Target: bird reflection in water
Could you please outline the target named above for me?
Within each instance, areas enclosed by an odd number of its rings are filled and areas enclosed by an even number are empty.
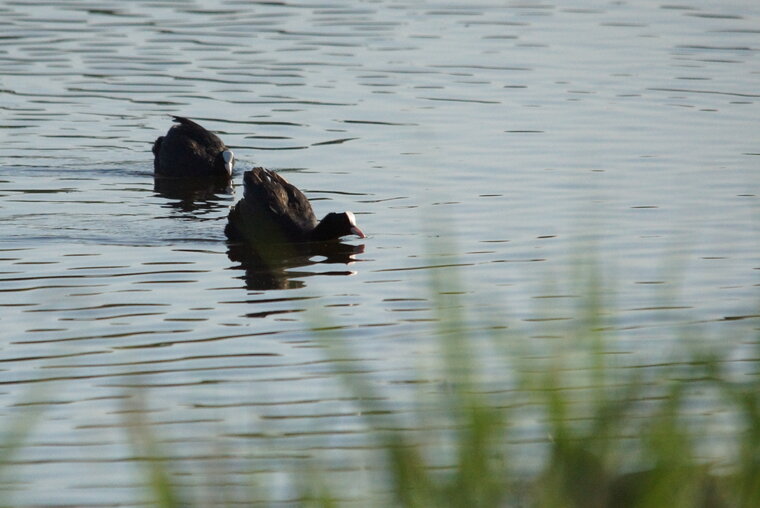
[[[220,195],[230,195],[234,191],[231,182],[223,182],[202,178],[178,178],[155,176],[154,181],[154,193],[172,201],[167,205],[185,212],[207,209],[215,209],[228,205],[220,203]]]
[[[315,274],[310,271],[298,271],[293,269],[319,264],[341,263],[346,265],[355,261],[354,255],[364,252],[364,244],[356,246],[340,242],[341,237],[350,235],[367,238],[357,225],[355,215],[350,211],[329,213],[319,222],[306,195],[276,172],[260,167],[255,167],[244,173],[244,196],[230,210],[225,232],[230,242],[229,256],[231,260],[240,262],[246,274],[244,278],[249,289],[289,289],[303,287],[302,277]],[[348,275],[350,271],[320,272],[323,275]]]
[[[228,242],[228,256],[230,260],[240,264],[231,268],[245,271],[241,279],[245,281],[246,288],[250,290],[294,289],[306,287],[303,278],[316,275],[351,275],[355,272],[348,270],[329,270],[325,271],[297,270],[301,268],[318,265],[351,264],[358,261],[354,256],[364,252],[365,244],[353,245],[337,241],[329,242],[283,243],[255,245],[245,242]]]

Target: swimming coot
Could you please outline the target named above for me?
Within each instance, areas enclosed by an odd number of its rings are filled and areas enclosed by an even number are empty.
[[[334,240],[347,235],[354,235],[365,239],[364,233],[357,226],[353,212],[328,213],[321,221],[317,221],[310,203],[303,193],[275,172],[260,167],[256,167],[244,173],[244,196],[230,211],[225,232],[231,241],[247,241],[252,244],[271,243],[318,242]]]
[[[222,142],[220,138],[195,122],[183,117],[173,116],[174,121],[178,123],[172,126],[165,135],[156,139],[152,149],[154,156],[154,172],[157,177],[206,179],[222,182],[230,180],[235,160],[233,152]]]

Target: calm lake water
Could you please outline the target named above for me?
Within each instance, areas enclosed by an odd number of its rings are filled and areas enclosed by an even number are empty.
[[[146,498],[128,429],[137,414],[154,426],[180,483],[202,483],[217,473],[230,485],[248,485],[251,470],[276,491],[288,467],[320,458],[341,474],[363,479],[368,469],[366,426],[350,396],[333,373],[343,359],[327,353],[313,326],[334,325],[401,416],[419,393],[438,391],[441,381],[424,373],[437,354],[432,280],[461,295],[473,335],[497,320],[517,340],[546,353],[577,324],[579,303],[588,289],[579,273],[597,270],[606,280],[604,299],[615,341],[607,346],[627,365],[644,366],[673,350],[677,334],[733,351],[738,376],[759,371],[750,349],[759,336],[760,3],[744,1],[612,2],[427,2],[72,1],[7,1],[0,3],[0,371],[0,414],[5,427],[31,409],[40,409],[33,431],[3,477],[1,496],[14,505],[137,505]],[[151,143],[171,125],[170,114],[189,116],[220,135],[239,157],[235,181],[253,164],[278,169],[313,200],[316,214],[352,209],[368,239],[348,239],[346,256],[293,260],[268,270],[238,261],[228,250],[223,231],[229,207],[242,195],[242,189],[193,201],[154,191]]]

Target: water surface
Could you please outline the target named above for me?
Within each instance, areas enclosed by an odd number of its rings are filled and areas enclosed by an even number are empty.
[[[291,465],[320,456],[340,472],[366,479],[366,425],[333,372],[338,364],[311,330],[323,320],[336,327],[403,417],[417,390],[439,391],[441,379],[427,379],[418,369],[434,360],[435,304],[430,281],[437,277],[477,310],[468,322],[474,334],[495,322],[546,355],[578,323],[584,267],[596,267],[608,282],[604,297],[616,341],[608,347],[628,365],[646,365],[674,349],[674,329],[688,330],[691,338],[735,349],[737,375],[758,370],[744,361],[758,332],[758,103],[760,6],[739,2],[690,2],[580,3],[572,7],[542,3],[468,2],[275,3],[269,2],[5,2],[0,8],[0,239],[1,413],[5,422],[32,407],[43,411],[4,488],[13,505],[135,505],[145,498],[128,431],[135,413],[154,424],[183,483],[202,482],[223,463],[229,484],[247,485],[251,469],[276,486]],[[353,248],[345,257],[313,256],[263,270],[235,258],[222,234],[228,210],[242,190],[186,200],[154,190],[151,143],[169,127],[171,114],[187,115],[220,134],[239,158],[234,180],[255,163],[279,170],[312,199],[317,214],[352,209],[369,238],[345,242]]]

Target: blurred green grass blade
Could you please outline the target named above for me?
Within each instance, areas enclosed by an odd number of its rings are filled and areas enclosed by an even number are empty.
[[[139,462],[149,489],[151,504],[159,508],[176,508],[189,506],[180,500],[179,492],[172,483],[167,461],[154,437],[154,431],[144,417],[146,411],[141,392],[133,391],[124,398],[125,408],[123,412],[125,416],[125,425],[128,431],[130,439],[130,444],[134,450],[135,460]]]

